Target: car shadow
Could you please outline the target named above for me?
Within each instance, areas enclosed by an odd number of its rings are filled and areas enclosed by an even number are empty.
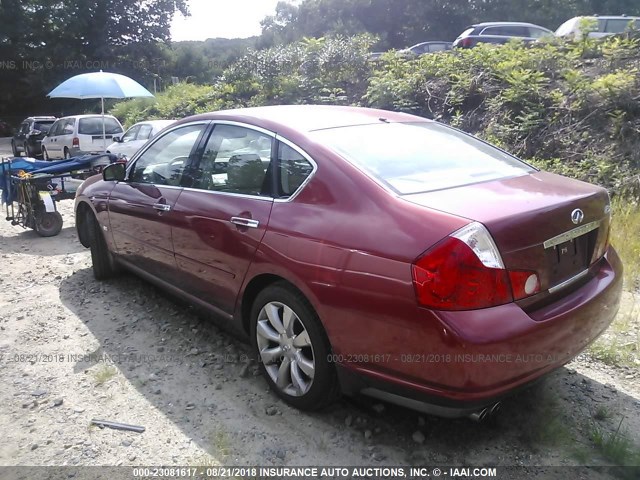
[[[60,297],[64,305],[84,323],[100,346],[86,351],[74,364],[74,373],[90,375],[107,357],[125,378],[152,406],[211,456],[228,465],[238,461],[243,465],[304,465],[322,462],[331,465],[439,465],[522,466],[599,464],[605,462],[591,444],[592,429],[614,432],[622,414],[629,422],[629,432],[640,432],[638,400],[606,385],[581,375],[571,368],[562,368],[531,388],[504,401],[500,412],[486,422],[476,423],[468,419],[441,419],[363,397],[344,398],[320,412],[306,413],[290,408],[269,391],[252,360],[249,347],[220,328],[205,315],[132,275],[125,274],[115,279],[100,283],[94,280],[91,269],[82,269],[63,279],[60,288]],[[616,413],[607,418],[596,419],[603,406]],[[149,428],[144,435],[157,435],[164,440],[164,433]],[[105,416],[118,414],[126,423],[126,411],[105,412]],[[227,440],[223,449],[220,444],[221,431]]]

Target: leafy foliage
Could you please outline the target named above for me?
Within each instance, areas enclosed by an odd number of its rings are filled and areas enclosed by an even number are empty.
[[[408,59],[392,51],[375,61],[368,60],[368,51],[376,39],[370,36],[307,38],[295,43],[263,50],[253,50],[226,69],[218,81],[211,88],[180,84],[161,95],[153,106],[137,101],[119,104],[113,112],[128,124],[146,116],[174,118],[207,110],[275,104],[322,103],[359,105],[408,112],[445,122],[475,134],[543,168],[604,185],[621,192],[639,195],[640,184],[637,174],[640,163],[640,64],[639,36],[629,35],[598,40],[586,38],[571,42],[556,40],[527,47],[515,42],[504,46],[481,45],[473,49],[439,53]]]
[[[630,15],[640,15],[640,7],[635,0],[509,0],[305,0],[296,5],[284,2],[278,4],[274,15],[266,17],[262,23],[263,33],[259,41],[261,46],[272,46],[279,43],[288,43],[307,37],[319,37],[329,35],[352,35],[368,32],[379,36],[378,49],[403,48],[419,42],[430,40],[453,40],[470,24],[495,20],[532,22],[554,30],[564,21],[574,16],[624,12]]]

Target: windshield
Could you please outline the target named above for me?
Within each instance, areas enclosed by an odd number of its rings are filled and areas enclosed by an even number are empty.
[[[335,128],[311,132],[311,137],[330,148],[350,162],[364,170],[399,194],[410,194],[455,187],[486,181],[527,174],[536,170],[502,151],[461,132],[437,123],[384,123]]]
[[[102,135],[103,131],[103,121],[102,117],[80,118],[78,134],[95,135]],[[105,134],[115,134],[122,133],[123,129],[116,119],[112,117],[104,117],[104,128]]]

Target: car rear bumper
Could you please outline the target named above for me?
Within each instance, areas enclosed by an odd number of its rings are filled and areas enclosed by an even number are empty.
[[[425,315],[417,325],[424,325],[424,331],[417,330],[408,335],[389,326],[387,337],[401,340],[402,347],[376,363],[340,362],[339,370],[343,391],[350,393],[360,392],[417,409],[445,416],[462,416],[495,402],[567,363],[577,356],[609,326],[617,313],[622,287],[622,265],[615,251],[611,247],[593,277],[560,299],[535,311],[526,312],[514,304],[467,312],[433,312],[420,309]],[[440,412],[408,404],[406,398],[424,405],[446,408]]]

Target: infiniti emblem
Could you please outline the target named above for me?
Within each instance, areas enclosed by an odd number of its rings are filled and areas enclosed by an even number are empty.
[[[571,215],[571,219],[574,224],[581,224],[584,219],[584,212],[580,209],[576,209],[572,211]]]

